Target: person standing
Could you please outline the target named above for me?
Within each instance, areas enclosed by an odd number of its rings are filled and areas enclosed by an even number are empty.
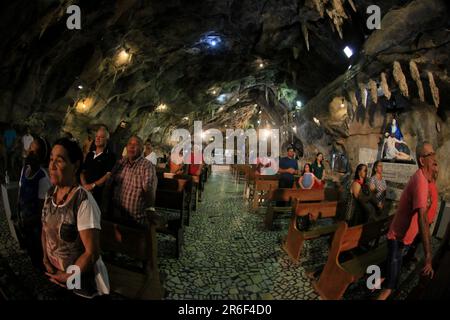
[[[35,268],[43,270],[43,266],[42,262],[43,256],[42,248],[40,240],[42,229],[42,224],[40,218],[46,194],[51,186],[47,172],[43,168],[47,158],[48,150],[47,142],[42,138],[38,137],[32,141],[28,149],[24,162],[19,181],[18,213],[14,220],[21,246],[26,249],[32,263]]]
[[[26,127],[26,132],[23,136],[22,138],[23,150],[23,157],[25,158],[30,147],[30,146],[34,139],[32,135],[29,127]]]
[[[112,168],[114,167],[116,160],[116,156],[111,152],[110,152],[108,147],[109,133],[105,126],[100,126],[96,133],[95,140],[95,150],[89,152],[86,156],[85,162],[83,165],[80,177],[82,186],[88,191],[90,191],[93,195],[98,204],[101,204],[103,191],[103,187],[105,183],[111,175]]]
[[[379,300],[384,300],[388,298],[393,290],[397,288],[403,262],[403,257],[416,236],[420,234],[424,248],[425,264],[422,270],[423,275],[432,278],[434,273],[432,262],[431,237],[429,228],[430,224],[434,219],[437,211],[437,189],[434,181],[437,181],[438,165],[433,147],[430,143],[426,142],[419,143],[416,149],[416,157],[419,168],[413,176],[409,179],[408,183],[402,193],[397,211],[391,224],[387,235],[388,243],[388,254],[386,264],[386,278],[383,284],[383,288],[378,297]]]
[[[385,180],[382,175],[383,169],[383,164],[380,160],[376,160],[374,164],[372,169],[372,173],[369,184],[370,186],[370,190],[375,193],[375,203],[378,216],[381,216],[383,211],[386,197],[387,184]]]

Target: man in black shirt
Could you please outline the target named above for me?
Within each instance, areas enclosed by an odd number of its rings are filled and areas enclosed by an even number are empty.
[[[81,182],[84,188],[92,193],[99,206],[101,205],[103,188],[105,183],[111,175],[111,171],[116,161],[116,156],[108,150],[107,145],[109,138],[109,132],[105,126],[101,126],[96,132],[95,141],[95,150],[89,152],[86,157],[81,175]]]

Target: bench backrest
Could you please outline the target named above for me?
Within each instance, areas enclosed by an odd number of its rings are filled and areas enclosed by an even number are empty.
[[[313,215],[314,219],[321,218],[330,218],[335,216],[336,214],[337,201],[321,201],[323,202],[303,203],[298,203],[296,207],[295,212],[296,216]]]
[[[162,178],[158,179],[157,193],[159,189],[160,190],[168,190],[182,192],[188,185],[189,180],[185,179],[178,179],[174,177],[175,178]]]
[[[132,258],[143,261],[151,262],[152,264],[156,263],[156,244],[155,239],[152,239],[152,234],[151,229],[155,226],[145,227],[133,227],[124,225],[107,220],[102,219],[101,224],[102,229],[100,235],[101,246],[102,250],[111,251],[124,254]]]
[[[178,210],[183,210],[184,208],[184,200],[185,194],[183,190],[181,192],[177,190],[166,190],[162,189],[158,190],[158,188],[156,192],[155,203],[155,207],[162,208]]]
[[[386,234],[393,218],[393,215],[380,220],[364,224],[351,227],[348,227],[347,223],[343,221],[339,222],[338,227],[334,235],[332,245],[329,255],[338,258],[340,253],[356,248],[363,244],[367,244],[373,240],[378,240],[382,235]]]
[[[321,201],[325,198],[324,194],[323,189],[313,189],[309,190],[305,189],[280,188],[275,188],[277,189],[272,189],[269,195],[269,199],[272,201],[289,201],[293,199],[297,199],[300,201]]]

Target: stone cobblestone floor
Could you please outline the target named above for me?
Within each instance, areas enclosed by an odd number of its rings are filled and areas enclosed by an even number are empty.
[[[327,237],[307,242],[302,254],[301,263],[297,265],[293,264],[281,247],[282,238],[287,234],[289,216],[275,220],[275,230],[269,231],[263,229],[263,210],[251,214],[242,198],[243,184],[235,185],[229,172],[214,172],[207,182],[203,198],[197,211],[192,213],[190,224],[185,230],[185,245],[180,259],[175,259],[175,249],[174,238],[158,234],[158,248],[159,264],[166,291],[165,299],[250,300],[260,299],[267,300],[275,299],[296,300],[316,300],[320,298],[314,290],[310,279],[306,274],[306,270],[313,270],[325,264],[328,252],[328,244]],[[0,224],[0,273],[6,261],[14,275],[8,276],[0,274],[0,283],[8,283],[14,299],[60,299],[54,288],[44,276],[33,271],[29,260],[25,253],[20,250],[10,235],[6,224],[2,204]],[[362,280],[348,288],[344,298],[349,300],[370,299],[374,296],[365,288],[365,280]],[[417,281],[417,276],[412,278],[397,297],[403,300],[407,293]],[[411,273],[405,271],[402,281]]]

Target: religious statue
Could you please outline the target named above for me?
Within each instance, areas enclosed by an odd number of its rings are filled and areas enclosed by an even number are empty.
[[[399,150],[397,146],[400,145],[405,145],[407,148],[407,144],[404,141],[400,140],[395,137],[395,133],[391,132],[390,134],[386,132],[386,136],[383,148],[385,152],[384,157],[385,159],[404,160],[411,160],[411,156],[408,154]]]

